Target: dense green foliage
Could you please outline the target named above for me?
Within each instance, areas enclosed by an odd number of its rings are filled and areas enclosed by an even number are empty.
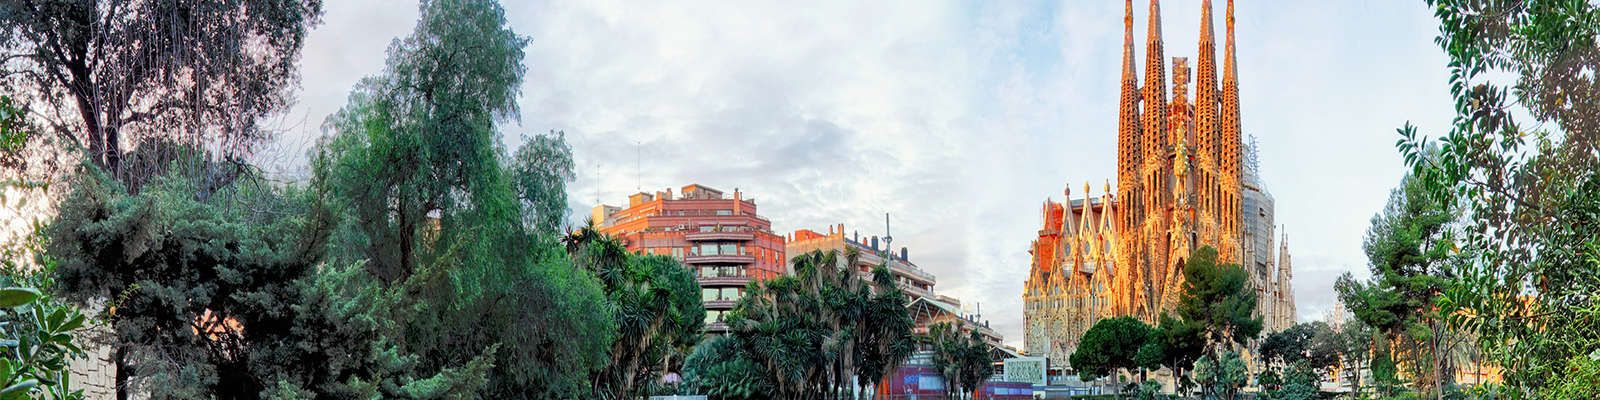
[[[70,161],[80,155],[131,187],[161,174],[171,159],[150,158],[136,149],[163,142],[176,142],[187,148],[212,148],[220,159],[233,160],[248,154],[268,139],[271,131],[258,124],[258,119],[286,109],[297,77],[295,67],[308,32],[320,21],[322,0],[158,1],[110,0],[0,2],[0,77],[0,86],[14,91],[20,102],[37,107],[43,125],[53,132],[35,138],[62,138],[69,142],[54,154]]]
[[[1316,321],[1307,323],[1299,323],[1285,330],[1269,334],[1260,342],[1259,354],[1265,360],[1283,365],[1294,365],[1304,361],[1311,369],[1323,370],[1334,367],[1339,363],[1339,337],[1326,323]]]
[[[1177,380],[1174,386],[1181,391],[1189,387],[1192,383],[1184,372],[1192,369],[1195,363],[1205,352],[1207,343],[1206,336],[1206,328],[1198,322],[1178,319],[1163,313],[1159,318],[1159,323],[1156,329],[1158,340],[1141,349],[1139,357],[1140,365],[1147,369],[1155,369],[1156,365],[1150,364],[1149,359],[1159,359],[1159,366],[1168,368],[1176,372]]]
[[[330,269],[359,268],[368,274],[338,273],[349,280],[342,285],[359,291],[345,296],[372,296],[375,306],[361,317],[380,321],[380,334],[391,339],[416,371],[442,371],[432,387],[468,389],[483,381],[473,392],[489,397],[565,398],[586,396],[594,387],[593,375],[606,364],[618,329],[611,302],[588,268],[577,268],[554,236],[528,229],[525,210],[510,179],[496,123],[514,116],[524,69],[521,61],[527,40],[508,29],[502,7],[488,0],[424,2],[415,32],[391,45],[384,73],[362,80],[346,107],[330,118],[313,157],[315,189],[342,218]],[[486,377],[470,373],[485,368]]]
[[[1252,316],[1257,302],[1256,293],[1248,287],[1248,273],[1237,264],[1217,264],[1217,250],[1208,246],[1203,246],[1191,253],[1183,269],[1184,283],[1175,312],[1185,322],[1199,324],[1206,333],[1207,341],[1212,349],[1211,354],[1216,360],[1217,349],[1240,345],[1257,336],[1262,329],[1262,318]]]
[[[1130,316],[1100,319],[1081,337],[1078,347],[1069,357],[1072,368],[1077,371],[1082,381],[1090,381],[1108,376],[1113,376],[1120,370],[1138,371],[1141,378],[1152,359],[1159,364],[1159,347],[1153,342],[1161,339],[1156,329]]]
[[[548,236],[556,235],[563,227],[568,212],[566,183],[575,179],[571,148],[565,140],[565,133],[557,131],[546,135],[539,135],[528,138],[526,142],[516,150],[509,164],[508,176],[524,210],[523,224],[538,234]]]
[[[1600,69],[1600,7],[1592,2],[1556,0],[1504,1],[1430,0],[1441,28],[1437,42],[1449,57],[1450,91],[1457,112],[1451,128],[1435,140],[1425,139],[1409,124],[1400,129],[1399,148],[1427,196],[1435,203],[1464,206],[1466,222],[1452,235],[1464,261],[1443,288],[1438,303],[1451,326],[1467,329],[1493,361],[1505,368],[1505,397],[1555,398],[1560,388],[1586,384],[1565,370],[1600,348],[1600,300],[1593,296],[1600,287],[1600,184],[1600,95],[1595,69]],[[1589,385],[1586,392],[1600,391],[1600,385]]]
[[[685,366],[690,388],[720,398],[767,398],[804,399],[837,398],[851,389],[852,376],[864,385],[878,382],[914,352],[917,338],[911,333],[913,322],[906,308],[906,297],[884,264],[871,269],[871,281],[864,280],[855,268],[860,254],[848,249],[842,258],[838,251],[805,253],[790,258],[795,274],[749,284],[745,292],[725,319],[732,332],[727,337],[713,341],[710,350],[697,349]]]
[[[72,390],[68,365],[73,359],[83,357],[81,334],[89,320],[78,309],[56,299],[50,294],[52,282],[48,274],[55,264],[46,259],[43,265],[22,265],[11,260],[10,256],[17,256],[8,248],[5,255],[5,265],[0,270],[0,356],[0,400],[34,399],[71,400],[83,398],[81,390]]]
[[[681,365],[690,348],[700,341],[705,312],[700,295],[700,288],[692,272],[668,256],[645,256],[628,254],[617,239],[600,235],[589,226],[565,238],[577,263],[599,278],[606,293],[618,328],[618,335],[609,348],[610,360],[594,376],[591,386],[601,398],[621,399],[634,397],[674,367]],[[565,196],[564,191],[553,195]]]
[[[1196,363],[1195,370],[1195,380],[1210,394],[1226,399],[1233,399],[1249,381],[1250,375],[1239,354],[1232,351],[1224,351],[1215,356],[1211,355],[1202,356]]]
[[[993,372],[988,346],[977,331],[968,332],[964,334],[958,326],[951,323],[939,323],[930,327],[928,335],[925,339],[933,350],[933,365],[944,378],[946,394],[952,398],[959,394],[974,399],[976,390]]]
[[[62,204],[57,219],[48,229],[48,255],[60,261],[54,271],[63,297],[87,306],[108,300],[106,315],[114,334],[113,355],[119,384],[134,384],[158,397],[188,397],[208,392],[222,398],[252,397],[266,388],[257,376],[271,376],[273,371],[294,368],[299,359],[279,357],[298,351],[294,343],[277,340],[290,335],[297,322],[292,308],[301,295],[300,280],[313,272],[331,225],[325,215],[305,211],[312,199],[302,192],[278,189],[264,182],[229,186],[198,201],[192,180],[172,177],[159,179],[136,196],[97,168],[87,166]],[[141,376],[141,382],[129,381],[130,376]]]

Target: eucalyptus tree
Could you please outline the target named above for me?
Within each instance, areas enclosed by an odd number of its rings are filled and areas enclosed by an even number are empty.
[[[420,3],[420,18],[413,33],[390,44],[385,70],[360,82],[350,95],[349,103],[328,119],[313,155],[313,189],[342,217],[331,264],[340,269],[359,268],[363,274],[350,274],[350,285],[372,291],[384,306],[366,317],[382,321],[381,336],[394,340],[398,352],[419,375],[447,371],[460,387],[477,387],[469,393],[483,397],[571,398],[592,396],[593,376],[605,366],[618,329],[602,284],[587,269],[577,268],[554,236],[537,234],[526,224],[527,212],[508,174],[498,125],[517,116],[516,104],[525,70],[523,48],[529,40],[511,30],[500,5],[490,0],[427,0]],[[566,196],[545,191],[537,196]]]
[[[161,164],[127,165],[130,149],[150,143],[173,142],[190,149],[212,149],[221,160],[245,157],[272,136],[259,120],[285,109],[291,101],[291,91],[297,79],[296,66],[308,32],[321,21],[322,0],[253,0],[231,1],[197,0],[142,1],[136,0],[25,0],[0,2],[0,87],[13,88],[20,102],[37,107],[32,114],[55,137],[72,147],[83,148],[90,164],[108,170],[115,179],[141,181],[160,174]]]

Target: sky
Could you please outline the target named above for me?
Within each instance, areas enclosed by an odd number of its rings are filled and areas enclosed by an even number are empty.
[[[573,218],[581,222],[595,203],[625,204],[627,194],[700,184],[728,191],[740,189],[781,234],[840,223],[864,236],[883,233],[883,214],[891,214],[895,247],[908,246],[911,260],[939,278],[935,290],[959,298],[1018,348],[1023,338],[1022,290],[1045,199],[1061,200],[1068,186],[1079,199],[1087,182],[1097,197],[1115,174],[1116,115],[1123,29],[1123,1],[817,3],[725,2],[514,1],[504,4],[512,30],[529,37],[518,119],[502,124],[503,144],[512,150],[529,136],[562,130],[573,148],[578,178],[568,186]],[[1387,0],[1239,1],[1235,10],[1242,126],[1260,145],[1261,173],[1292,256],[1300,321],[1319,319],[1336,304],[1331,283],[1343,272],[1368,276],[1360,244],[1367,225],[1405,171],[1394,145],[1397,128],[1410,121],[1429,134],[1447,129],[1451,115],[1445,56],[1433,42],[1438,28],[1424,2]],[[306,176],[304,153],[359,79],[381,72],[389,42],[410,32],[419,12],[413,3],[389,0],[327,1],[323,23],[309,35],[302,57],[298,103],[269,123],[283,131],[264,157],[283,176]],[[1167,57],[1197,57],[1200,1],[1167,1],[1160,10]],[[1148,8],[1145,0],[1135,1],[1135,37],[1141,77]],[[1221,58],[1225,0],[1213,9]]]

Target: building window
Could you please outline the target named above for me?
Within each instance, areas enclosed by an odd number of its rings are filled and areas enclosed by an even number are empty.
[[[711,288],[702,288],[702,301],[705,302],[716,301],[719,293],[717,289]]]
[[[727,216],[732,215],[732,211],[730,210],[723,209],[721,210],[716,210],[716,215],[721,216]]]

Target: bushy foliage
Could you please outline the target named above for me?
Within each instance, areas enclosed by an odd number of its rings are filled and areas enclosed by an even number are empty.
[[[1131,316],[1100,319],[1081,337],[1077,349],[1068,357],[1072,367],[1083,381],[1090,381],[1115,374],[1119,370],[1138,370],[1142,376],[1145,368],[1152,362],[1158,363],[1161,357],[1159,345],[1153,342],[1161,338],[1155,329]]]
[[[1202,356],[1196,363],[1195,370],[1196,380],[1212,394],[1231,400],[1248,382],[1250,377],[1248,371],[1239,354],[1231,351],[1224,351],[1214,358],[1210,355]]]
[[[618,239],[598,234],[590,226],[566,237],[576,264],[598,277],[609,302],[619,331],[609,347],[610,360],[594,375],[591,386],[603,398],[623,399],[636,396],[667,372],[681,366],[689,350],[701,341],[705,312],[698,283],[690,269],[682,266],[671,257],[628,254]]]
[[[141,376],[144,389],[157,396],[190,394],[192,389],[226,398],[254,396],[266,388],[249,371],[271,371],[281,366],[271,362],[273,354],[292,350],[293,344],[272,339],[288,336],[294,324],[301,279],[313,272],[331,225],[325,215],[305,212],[311,199],[297,190],[276,188],[264,181],[231,186],[199,200],[192,180],[175,177],[162,178],[134,196],[98,168],[86,166],[48,230],[48,254],[60,263],[54,271],[63,297],[84,306],[104,304],[114,336],[112,347],[120,384],[132,384],[128,377]]]
[[[945,379],[945,388],[948,395],[962,394],[972,397],[978,388],[993,372],[987,344],[983,342],[982,337],[975,331],[964,334],[956,325],[949,323],[940,323],[930,327],[927,339],[933,349],[933,365]]]
[[[1248,288],[1248,273],[1237,264],[1217,264],[1217,250],[1208,246],[1203,246],[1191,253],[1183,269],[1184,281],[1182,293],[1175,311],[1182,320],[1200,325],[1207,334],[1208,343],[1216,347],[1224,347],[1234,344],[1242,344],[1258,335],[1262,328],[1262,318],[1252,316],[1257,302],[1256,293]]]
[[[82,331],[91,323],[81,311],[53,297],[50,293],[52,282],[48,275],[54,264],[47,259],[40,265],[20,265],[6,257],[6,264],[0,270],[0,356],[0,400],[36,399],[74,400],[83,398],[81,391],[72,389],[69,367],[73,360],[84,358]]]
[[[731,332],[723,349],[707,354],[711,359],[694,363],[697,386],[713,388],[735,399],[752,393],[742,389],[750,379],[740,378],[731,383],[719,382],[715,379],[730,379],[736,370],[759,375],[759,381],[770,384],[768,392],[778,398],[810,399],[837,396],[839,388],[847,387],[853,376],[866,383],[878,382],[912,354],[918,340],[911,332],[913,322],[906,308],[906,297],[884,264],[871,269],[871,281],[864,280],[856,270],[859,254],[851,250],[844,253],[815,251],[790,258],[795,274],[749,284],[726,320]]]
[[[120,182],[135,186],[163,173],[166,161],[149,162],[131,149],[162,140],[213,150],[214,160],[239,160],[270,140],[271,131],[258,123],[258,119],[287,109],[297,78],[296,64],[308,33],[321,21],[322,0],[159,1],[101,0],[97,1],[0,1],[0,65],[0,87],[15,91],[18,101],[36,108],[41,124],[53,132],[35,138],[66,138],[70,142],[55,149],[50,161],[81,159],[106,170]]]
[[[1492,361],[1504,368],[1504,397],[1551,397],[1572,361],[1600,349],[1600,319],[1592,318],[1593,294],[1600,285],[1600,263],[1592,262],[1600,232],[1600,125],[1596,70],[1600,64],[1600,7],[1592,2],[1556,0],[1515,1],[1429,0],[1439,24],[1438,44],[1449,58],[1450,89],[1456,116],[1448,130],[1432,140],[1422,136],[1409,123],[1401,129],[1397,145],[1425,194],[1436,203],[1463,206],[1467,221],[1455,236],[1463,263],[1441,293],[1438,304],[1452,326],[1469,330]]]

